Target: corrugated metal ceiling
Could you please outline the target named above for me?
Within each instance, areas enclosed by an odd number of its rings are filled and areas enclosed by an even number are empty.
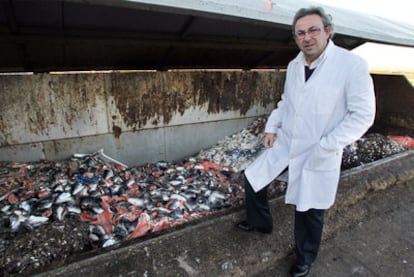
[[[1,0],[0,5],[0,72],[15,72],[24,71],[43,72],[63,70],[155,69],[160,70],[190,68],[283,68],[298,52],[291,35],[290,26],[294,12],[299,8],[312,5],[309,1],[231,0],[214,1],[178,0],[127,1],[121,0]],[[326,7],[327,11],[333,15],[337,34],[333,37],[337,44],[350,49],[368,41],[380,42],[398,45],[414,46],[414,28],[376,17],[359,14],[344,10]]]

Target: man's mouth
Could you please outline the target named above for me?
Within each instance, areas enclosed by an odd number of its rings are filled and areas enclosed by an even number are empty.
[[[304,44],[304,48],[307,49],[311,49],[313,46],[313,44]]]

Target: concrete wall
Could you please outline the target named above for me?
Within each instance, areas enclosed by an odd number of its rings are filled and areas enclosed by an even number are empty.
[[[284,73],[272,71],[206,71],[184,72],[103,73],[73,74],[47,74],[0,76],[0,161],[29,161],[44,158],[53,160],[68,158],[74,153],[91,153],[103,148],[105,153],[130,166],[152,161],[180,159],[194,154],[214,144],[225,136],[236,132],[247,126],[255,117],[268,114],[280,98],[284,80]]]
[[[400,75],[374,75],[374,83],[377,96],[377,122],[380,124],[412,130],[410,133],[414,133],[414,89],[408,79]]]
[[[73,153],[91,153],[103,148],[106,154],[130,166],[152,161],[181,159],[192,155],[214,144],[225,136],[236,132],[247,126],[257,116],[266,115],[272,110],[279,99],[283,89],[284,73],[272,71],[176,71],[172,72],[107,73],[69,74],[47,74],[0,76],[0,161],[30,161],[44,158],[52,160],[69,158]],[[411,109],[414,105],[414,90],[410,83],[402,76],[392,75],[373,75],[377,98],[377,126],[393,126],[411,131],[399,135],[414,134],[414,116]]]

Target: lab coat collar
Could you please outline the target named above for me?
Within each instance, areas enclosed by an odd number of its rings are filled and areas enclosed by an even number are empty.
[[[307,63],[304,56],[303,52],[301,51],[298,55],[296,59],[297,61],[301,63],[305,66],[309,66],[310,70],[314,69],[320,65],[326,58],[330,49],[334,47],[334,43],[330,40],[329,40],[325,49],[318,58],[309,65]]]

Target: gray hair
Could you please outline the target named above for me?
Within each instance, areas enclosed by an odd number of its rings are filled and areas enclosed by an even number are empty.
[[[302,8],[296,12],[296,13],[293,20],[292,29],[294,33],[295,29],[295,26],[298,20],[303,17],[308,15],[312,15],[315,14],[320,16],[322,20],[323,24],[325,28],[329,26],[331,26],[331,33],[330,38],[332,38],[334,32],[333,27],[332,19],[331,15],[327,14],[322,7],[310,7],[308,8]]]

